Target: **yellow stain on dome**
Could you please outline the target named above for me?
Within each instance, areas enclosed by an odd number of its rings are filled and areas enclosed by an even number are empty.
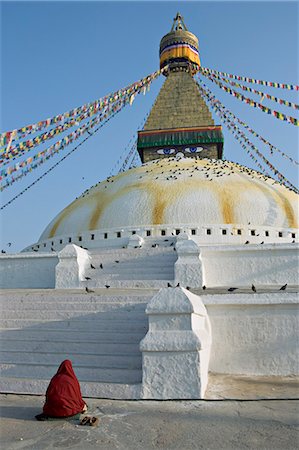
[[[97,204],[93,212],[89,222],[89,230],[93,230],[96,229],[98,223],[104,211],[112,202],[128,193],[141,187],[138,183],[133,183],[133,184],[126,186],[119,190],[113,193],[109,194],[105,193],[105,195],[101,194],[100,198],[96,200]],[[97,196],[97,193],[93,194]]]
[[[166,159],[139,167],[110,178],[114,182],[113,189],[104,190],[103,186],[108,182],[105,180],[90,190],[88,194],[76,200],[63,210],[50,230],[49,237],[54,236],[62,222],[70,216],[74,210],[86,203],[91,203],[91,212],[88,225],[89,230],[96,229],[105,210],[116,200],[133,191],[145,191],[149,198],[149,206],[152,210],[152,221],[154,225],[165,223],[165,210],[174,205],[179,196],[183,196],[195,190],[208,190],[215,194],[223,218],[222,223],[231,224],[235,222],[234,209],[240,206],[242,192],[250,190],[262,191],[266,198],[272,197],[276,205],[282,208],[291,228],[295,228],[297,224],[294,211],[289,198],[288,191],[282,192],[257,178],[253,180],[247,178],[239,167],[233,163],[226,162],[227,166],[233,168],[233,172],[220,164],[205,160],[195,160],[191,159],[178,162],[179,161]],[[196,167],[207,167],[211,170],[219,170],[229,173],[232,177],[214,177],[212,182],[200,172],[193,172],[193,179],[183,175],[187,173],[183,169]],[[164,178],[156,180],[156,176],[168,177],[174,173],[173,168],[182,174],[175,180],[168,180]],[[127,176],[128,184],[117,188],[118,181],[123,180]],[[242,179],[236,179],[233,174],[238,175]],[[144,175],[140,180],[137,176]]]
[[[233,211],[232,199],[231,197],[226,190],[219,190],[218,194],[220,198],[221,210],[224,224],[233,224],[235,221]],[[235,197],[233,200],[235,204]]]
[[[296,219],[296,215],[289,199],[288,198],[288,191],[283,193],[279,192],[278,188],[271,190],[272,197],[276,197],[276,202],[284,211],[286,217],[288,221],[288,226],[291,228],[298,228],[298,222]]]
[[[49,238],[50,238],[54,237],[59,226],[60,226],[64,219],[65,219],[76,209],[80,206],[81,203],[85,203],[86,201],[86,197],[82,198],[80,198],[74,201],[62,211],[52,227],[49,233]]]

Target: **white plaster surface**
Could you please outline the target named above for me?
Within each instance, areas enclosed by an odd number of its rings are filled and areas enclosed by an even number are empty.
[[[68,289],[73,288],[77,288],[81,287],[81,281],[83,281],[85,273],[90,266],[91,258],[87,251],[73,244],[69,244],[60,252],[58,254],[59,263],[58,264],[55,271],[56,275],[56,282],[55,287],[59,289],[62,288]]]
[[[139,345],[142,352],[142,398],[147,399],[154,399],[203,398],[208,379],[208,369],[211,340],[210,326],[205,307],[199,297],[182,288],[169,288],[160,290],[158,294],[152,298],[146,309],[149,320],[149,331]]]
[[[144,239],[140,236],[137,234],[131,235],[128,241],[127,247],[129,248],[133,248],[140,247],[143,245],[144,241]]]
[[[202,266],[200,255],[200,250],[197,244],[187,235],[183,233],[183,236],[178,236],[176,244],[176,249],[178,258],[175,264],[175,286],[178,282],[184,286],[195,287],[203,285]]]
[[[255,245],[229,246],[203,246],[200,248],[203,268],[203,284],[210,287],[231,286],[251,286],[252,283],[256,285],[287,284],[298,285],[299,278],[298,273],[298,243],[290,244],[273,244]]]
[[[1,371],[0,388],[1,392],[9,392],[43,394],[51,378],[56,372],[62,360],[71,359],[82,388],[83,395],[92,397],[123,398],[140,398],[141,380],[142,373],[141,368],[142,356],[139,349],[139,342],[147,332],[147,319],[145,313],[146,304],[150,297],[150,292],[117,291],[113,290],[111,294],[105,290],[92,295],[78,289],[21,290],[3,290],[1,297],[1,315],[0,319],[1,337],[0,367]]]
[[[183,223],[178,222],[174,224],[155,224],[124,226],[81,231],[80,234],[72,232],[62,235],[39,240],[38,243],[32,244],[26,247],[22,252],[48,252],[50,248],[54,246],[55,251],[60,251],[70,242],[89,249],[121,249],[127,247],[131,237],[137,235],[143,239],[142,244],[143,247],[149,247],[155,242],[165,246],[165,239],[172,240],[183,235],[187,236],[196,242],[199,246],[204,245],[243,245],[247,240],[252,244],[259,244],[263,242],[266,244],[275,243],[280,244],[298,242],[298,228],[283,227],[271,226],[267,225],[241,224],[236,223],[230,224],[225,223],[221,224],[208,223],[204,224],[192,223],[193,222]],[[147,236],[149,230],[151,235]]]
[[[188,291],[189,301],[183,304],[171,293],[180,289],[164,289],[171,300],[166,302],[167,313],[163,315],[158,303],[147,304],[155,291],[143,289],[100,289],[89,295],[78,289],[12,290],[3,290],[1,297],[1,340],[2,348],[0,364],[2,373],[1,392],[12,392],[41,394],[63,358],[71,358],[80,378],[85,395],[112,398],[141,398],[141,355],[139,351],[139,344],[147,329],[146,307],[152,311],[150,329],[151,333],[147,353],[148,377],[157,380],[157,390],[161,386],[154,368],[160,367],[157,358],[174,353],[170,366],[176,359],[187,366],[178,367],[178,375],[171,375],[173,382],[188,377],[189,366],[199,360],[208,367],[210,372],[232,376],[293,376],[299,374],[298,361],[298,290],[289,286],[286,291],[279,291],[280,286],[264,287],[254,294],[251,290],[231,293],[226,290],[208,290],[198,296]],[[203,324],[204,315],[203,302],[211,324],[212,341],[210,362],[203,349],[210,332],[198,334]],[[166,395],[163,387],[159,395]],[[180,358],[185,353],[187,358]],[[191,392],[188,385],[186,392]],[[219,389],[216,395],[221,396]]]
[[[0,285],[1,289],[17,288],[21,289],[32,288],[54,288],[55,284],[55,267],[58,262],[58,256],[52,253],[50,254],[42,253],[38,254],[34,253],[22,253],[18,254],[5,255],[0,257]]]
[[[298,293],[282,292],[267,294],[240,294],[236,293],[223,295],[208,295],[203,297],[211,323],[212,333],[212,344],[209,370],[214,373],[278,376],[299,375],[299,337],[298,333],[299,327]]]
[[[231,245],[200,245],[192,239],[177,241],[177,251],[173,251],[176,243],[175,237],[161,239],[157,245],[153,238],[148,242],[144,239],[140,240],[133,235],[133,248],[92,249],[87,251],[77,246],[70,245],[64,248],[75,248],[73,256],[67,254],[68,250],[59,253],[60,257],[60,262],[56,269],[57,275],[56,287],[84,287],[85,276],[93,277],[89,287],[104,287],[107,283],[116,287],[165,287],[168,281],[173,285],[187,286],[200,289],[203,284],[209,287],[251,287],[252,282],[255,285],[277,285],[281,284],[298,285],[299,280],[298,271],[298,243]],[[49,288],[55,286],[55,267],[58,261],[58,256],[54,253],[24,252],[16,255],[5,255],[0,257],[1,282],[3,288]],[[104,262],[104,270],[88,271],[92,260],[96,266]],[[198,252],[196,245],[200,246],[200,256],[197,256]],[[140,249],[136,240],[143,245]],[[119,260],[120,264],[116,265],[114,260]]]
[[[246,167],[227,161],[203,159],[183,158],[178,161],[172,157],[158,161],[151,161],[137,168],[132,169],[99,183],[86,192],[56,216],[41,235],[40,241],[70,234],[79,235],[83,232],[108,228],[165,224],[173,225],[193,223],[199,226],[210,224],[240,224],[247,225],[249,221],[254,226],[272,226],[287,228],[298,228],[298,196],[292,191],[278,184],[273,185],[274,180]]]

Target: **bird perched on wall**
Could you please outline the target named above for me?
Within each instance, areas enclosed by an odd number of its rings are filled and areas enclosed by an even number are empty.
[[[280,290],[286,290],[287,286],[287,282],[285,285],[281,286]]]
[[[167,286],[168,287],[172,287],[172,286],[168,281]]]
[[[174,287],[180,287],[180,283],[176,283],[178,284]]]
[[[87,287],[85,287],[86,294],[87,293],[93,293],[95,292]]]
[[[206,290],[206,286],[204,284],[202,287],[203,290]]]
[[[253,292],[256,292],[256,289],[254,285],[252,283],[252,287],[251,288]]]
[[[105,285],[105,286],[107,289],[110,288],[110,285]]]
[[[103,269],[103,264],[101,263],[99,267],[101,268],[99,269]]]

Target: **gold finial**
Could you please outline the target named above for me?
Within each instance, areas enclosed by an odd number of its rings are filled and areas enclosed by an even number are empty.
[[[172,26],[171,31],[182,30],[188,31],[183,20],[183,18],[179,12],[178,12],[175,18]]]

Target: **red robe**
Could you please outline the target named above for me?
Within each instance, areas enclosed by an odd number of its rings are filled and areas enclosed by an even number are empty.
[[[85,405],[85,403],[82,398],[80,386],[72,367],[72,364],[70,360],[64,360],[61,364],[55,376],[51,380],[46,392],[46,401],[43,408],[43,414],[52,417],[66,417],[75,415],[82,412]]]

